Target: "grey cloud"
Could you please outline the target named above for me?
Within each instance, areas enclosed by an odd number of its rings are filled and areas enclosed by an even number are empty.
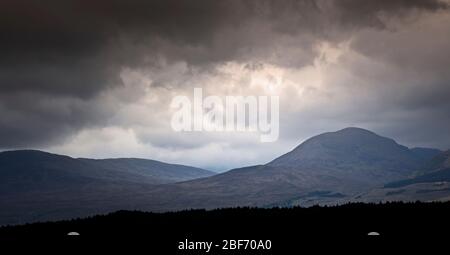
[[[35,92],[21,92],[17,93],[0,94],[0,110],[1,114],[0,123],[0,148],[35,148],[39,146],[48,146],[65,140],[70,137],[83,128],[88,128],[106,124],[109,116],[116,110],[117,106],[104,101],[90,100],[86,100],[74,97],[55,97],[51,95],[40,94]]]
[[[2,117],[0,124],[0,147],[28,146],[58,142],[84,128],[104,124],[114,113],[114,104],[105,104],[97,99],[102,92],[123,86],[119,76],[123,67],[138,67],[155,64],[161,58],[167,61],[183,61],[189,65],[208,68],[224,61],[263,62],[296,68],[311,64],[317,54],[314,49],[316,43],[323,40],[338,42],[347,39],[355,30],[365,28],[384,29],[384,16],[408,16],[411,12],[440,10],[448,7],[439,1],[414,0],[374,1],[296,1],[254,0],[208,1],[166,0],[144,1],[27,1],[7,0],[0,3],[0,92],[0,113]]]

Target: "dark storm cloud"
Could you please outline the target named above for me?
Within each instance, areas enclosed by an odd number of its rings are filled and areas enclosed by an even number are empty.
[[[103,119],[98,120],[98,116],[104,116],[111,113],[114,109],[114,105],[101,104],[95,101],[86,101],[76,98],[50,95],[46,94],[37,94],[34,92],[19,92],[17,93],[4,93],[0,94],[0,110],[1,114],[0,123],[0,143],[3,148],[18,148],[39,145],[45,146],[50,145],[75,133],[82,128],[97,124],[104,123]]]
[[[346,39],[354,30],[367,27],[383,29],[386,16],[408,16],[411,12],[430,11],[446,8],[445,4],[438,1],[413,0],[373,1],[342,0],[338,1],[236,1],[186,1],[32,1],[5,0],[0,5],[0,113],[2,117],[0,124],[0,147],[30,146],[53,143],[85,127],[100,125],[106,122],[113,112],[114,107],[97,101],[98,95],[105,91],[122,86],[119,75],[122,68],[157,64],[159,57],[169,61],[184,61],[189,65],[207,67],[225,61],[257,61],[272,62],[278,65],[297,67],[311,63],[315,56],[314,45],[321,40],[336,42]],[[295,55],[284,51],[284,45],[296,45],[301,50]]]
[[[341,23],[349,27],[354,27],[358,28],[363,27],[371,27],[386,28],[386,26],[384,18],[395,17],[400,18],[405,15],[409,15],[412,11],[420,12],[424,10],[433,11],[448,8],[448,4],[442,1],[414,0],[400,0],[388,1],[390,0],[372,1],[344,0],[340,1],[334,1],[335,12]]]
[[[284,34],[300,34],[311,35],[306,41],[306,48],[317,39],[333,39],[344,32],[342,28],[383,27],[382,14],[389,16],[402,16],[413,10],[434,10],[445,8],[446,5],[438,1],[415,0],[411,1],[402,0],[368,1],[347,0],[339,1],[314,1],[310,0],[298,1],[237,1],[212,1],[162,0],[158,1],[4,1],[0,10],[2,37],[0,42],[2,75],[7,81],[1,86],[6,89],[32,87],[55,92],[67,90],[71,93],[84,92],[107,83],[112,83],[110,79],[121,66],[131,64],[141,64],[142,54],[146,55],[159,53],[169,58],[177,58],[191,63],[228,60],[236,58],[243,48],[250,49],[266,44],[273,45],[273,39],[267,42],[258,42],[259,38],[250,30],[239,33],[241,28],[257,30],[259,26],[266,26],[277,33]],[[26,75],[20,79],[10,78],[23,68]],[[57,82],[58,74],[64,77],[65,82]],[[133,51],[128,46],[141,45]],[[151,51],[151,47],[156,47],[157,52]],[[221,37],[224,34],[236,37]]]

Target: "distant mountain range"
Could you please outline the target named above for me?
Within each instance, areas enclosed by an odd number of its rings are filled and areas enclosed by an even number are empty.
[[[185,166],[168,164],[156,161],[140,159],[106,159],[102,160],[78,159],[36,151],[12,151],[0,153],[0,224],[13,224],[45,220],[53,220],[85,216],[123,209],[135,209],[153,211],[167,211],[194,208],[213,208],[243,206],[257,206],[261,207],[344,203],[351,201],[384,201],[396,198],[409,201],[419,197],[425,200],[445,200],[447,196],[450,200],[450,182],[449,152],[442,152],[436,149],[418,148],[409,149],[388,138],[380,136],[370,131],[358,128],[347,128],[339,131],[326,133],[310,138],[288,153],[266,164],[236,169],[216,175],[206,170]],[[427,185],[428,189],[418,189],[416,185]]]
[[[347,201],[358,194],[380,187],[387,183],[413,177],[427,161],[423,156],[417,156],[417,151],[411,150],[404,146],[397,144],[394,140],[380,136],[370,131],[358,128],[348,128],[335,132],[325,133],[308,139],[290,152],[276,159],[265,165],[254,166],[236,169],[204,179],[195,180],[158,187],[156,193],[165,194],[162,201],[172,201],[169,203],[148,201],[148,209],[177,210],[185,208],[210,208],[234,206],[274,206],[309,205]],[[441,152],[436,150],[436,154]]]
[[[65,187],[68,186],[99,182],[139,183],[154,184],[161,184],[184,181],[213,175],[214,172],[198,168],[188,166],[164,163],[159,161],[133,158],[101,159],[72,158],[67,156],[59,155],[33,150],[20,150],[12,151],[0,152],[1,186],[10,185],[19,186],[28,189],[32,188],[45,189],[61,186]]]
[[[123,205],[127,208],[133,208],[133,196],[148,189],[153,186],[211,176],[216,173],[207,170],[183,165],[169,164],[153,160],[129,158],[107,159],[99,160],[95,159],[75,158],[33,150],[20,150],[0,152],[0,209],[0,223],[6,223],[25,222],[46,219],[73,217],[87,213],[96,212],[101,213],[107,211],[121,209]]]

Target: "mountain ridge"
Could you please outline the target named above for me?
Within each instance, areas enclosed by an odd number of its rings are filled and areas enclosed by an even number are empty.
[[[419,168],[423,162],[414,155],[406,146],[400,145],[392,139],[381,136],[371,131],[359,128],[351,127],[332,132],[324,133],[310,138],[289,152],[279,157],[268,163],[267,165],[283,167],[298,167],[302,168],[322,171],[326,173],[339,171],[344,175],[352,175],[356,178],[365,178],[367,174],[372,175],[372,181],[378,183],[382,183],[392,179],[397,179],[406,178]]]
[[[0,174],[3,176],[0,178],[1,188],[4,192],[9,192],[7,186],[11,189],[19,188],[23,186],[32,190],[48,190],[54,188],[63,188],[67,186],[88,185],[95,182],[104,183],[114,182],[118,183],[122,182],[130,184],[134,183],[143,184],[162,184],[209,176],[215,174],[209,171],[198,168],[180,165],[169,164],[153,160],[137,159],[113,159],[95,160],[79,158],[74,158],[64,155],[55,154],[37,150],[16,150],[0,152]]]
[[[80,166],[95,166],[102,180],[99,185],[92,185],[92,179],[84,179],[91,168],[78,170],[80,175],[75,175],[79,180],[73,181],[74,185],[66,185],[35,190],[35,193],[26,191],[32,181],[24,184],[22,188],[13,185],[13,192],[0,192],[0,206],[6,209],[0,212],[0,224],[69,218],[90,215],[124,209],[131,210],[142,210],[159,212],[192,209],[210,209],[226,207],[247,206],[267,207],[276,206],[327,204],[354,199],[355,195],[370,191],[387,183],[410,178],[418,169],[423,162],[423,158],[417,156],[413,151],[389,138],[380,136],[373,132],[358,128],[348,128],[334,132],[329,132],[312,137],[299,145],[293,150],[266,164],[233,169],[223,173],[189,180],[156,184],[143,181],[141,163],[147,161],[137,160],[132,158],[95,160],[91,159],[63,157],[63,162],[75,162]],[[117,173],[117,169],[125,166],[135,175],[124,178],[108,178],[107,174]],[[2,156],[0,152],[0,174],[5,174]],[[21,163],[20,157],[15,160],[20,169]],[[49,176],[56,171],[50,167]],[[46,162],[47,167],[55,164]],[[120,166],[115,165],[120,161]]]
[[[370,139],[363,140],[363,142],[372,141],[384,145],[383,149],[388,148],[388,152],[394,151],[401,154],[400,161],[388,153],[383,153],[379,155],[387,157],[385,164],[373,165],[370,159],[370,150],[364,150],[355,156],[361,157],[364,164],[360,164],[352,169],[348,169],[339,164],[339,168],[333,168],[333,165],[327,164],[323,168],[316,156],[312,164],[275,164],[277,160],[282,159],[292,151],[266,164],[235,169],[210,177],[199,180],[194,180],[173,184],[160,188],[157,193],[169,194],[162,199],[175,202],[154,205],[148,208],[163,208],[167,210],[178,210],[182,208],[214,208],[224,206],[261,206],[274,205],[288,201],[315,203],[349,197],[356,193],[364,192],[382,185],[387,182],[404,179],[412,175],[417,169],[421,163],[407,147],[398,144],[392,139],[382,137],[370,131],[357,128],[349,128],[334,132],[330,132],[315,136],[305,141],[294,149],[303,148],[311,142],[334,134],[347,136],[356,133]],[[320,156],[327,157],[330,150],[320,151]],[[399,165],[403,167],[399,172],[395,167]],[[389,164],[389,159],[395,159],[393,163]],[[369,157],[368,163],[364,160]],[[352,154],[350,162],[354,159]],[[379,146],[374,148],[379,151]],[[390,167],[386,170],[386,164]],[[171,194],[176,194],[172,198]]]

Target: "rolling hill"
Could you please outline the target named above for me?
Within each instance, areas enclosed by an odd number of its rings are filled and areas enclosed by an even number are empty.
[[[139,159],[109,159],[105,160],[77,159],[34,151],[6,152],[0,154],[0,170],[2,187],[0,206],[5,209],[0,212],[0,224],[71,218],[109,212],[116,210],[142,210],[158,212],[198,208],[208,209],[241,206],[255,206],[262,207],[325,204],[357,200],[359,195],[382,189],[385,184],[413,178],[419,173],[425,171],[423,167],[434,150],[410,149],[397,143],[391,139],[380,136],[370,131],[358,128],[347,128],[334,132],[324,133],[306,140],[290,152],[266,164],[235,169],[224,173],[211,176],[210,172],[195,168]],[[436,162],[435,157],[429,162]]]
[[[182,165],[169,164],[152,160],[138,159],[106,159],[102,160],[80,159],[33,150],[0,152],[0,209],[0,223],[24,222],[45,219],[72,217],[92,212],[106,212],[112,209],[133,208],[133,196],[154,186],[197,178],[210,176],[215,173],[206,170]]]
[[[77,159],[66,156],[53,154],[41,151],[31,150],[19,150],[17,151],[10,151],[0,152],[0,162],[1,186],[12,185],[29,189],[35,187],[40,189],[45,188],[50,188],[59,186],[76,185],[97,181],[102,182],[117,182],[155,184],[160,184],[183,181],[197,178],[210,176],[215,173],[206,170],[182,165],[169,164],[153,160],[130,158],[106,159],[87,159],[83,158]]]
[[[367,191],[393,181],[407,178],[413,175],[424,162],[405,146],[397,144],[394,140],[380,136],[370,131],[358,128],[347,128],[336,132],[326,133],[310,138],[288,153],[276,159],[265,165],[253,166],[233,170],[207,178],[158,187],[155,192],[163,195],[162,199],[154,204],[150,200],[147,205],[149,210],[178,210],[184,208],[211,208],[235,206],[267,206],[301,204],[315,204],[344,199],[358,193]]]

